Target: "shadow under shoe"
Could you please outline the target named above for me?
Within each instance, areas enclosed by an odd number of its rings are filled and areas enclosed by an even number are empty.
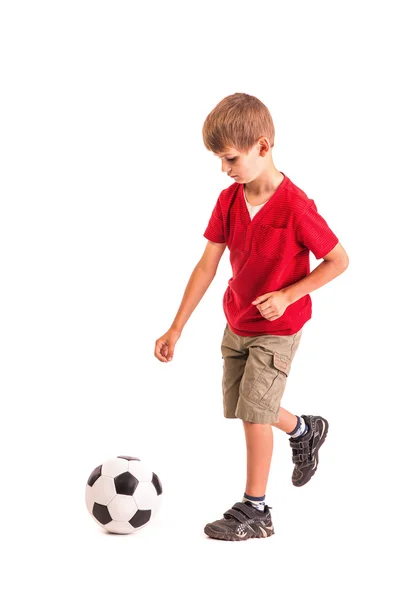
[[[204,531],[209,537],[222,540],[233,541],[246,540],[250,538],[259,538],[268,537],[274,534],[274,528],[272,522],[270,511],[271,507],[265,505],[263,513],[248,503],[237,502],[228,510],[223,515],[224,518],[205,525]]]
[[[317,469],[319,460],[318,455],[319,450],[326,438],[329,427],[328,421],[322,417],[310,415],[301,415],[308,427],[307,433],[297,438],[289,438],[290,445],[292,449],[292,460],[295,465],[292,476],[292,482],[294,486],[299,487],[305,485],[315,473]]]

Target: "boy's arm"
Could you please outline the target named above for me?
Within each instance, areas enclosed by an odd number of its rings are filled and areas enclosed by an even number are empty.
[[[318,265],[311,273],[301,280],[281,290],[285,295],[289,304],[292,304],[304,296],[321,287],[345,271],[349,264],[349,258],[342,245],[339,242],[327,255],[323,257],[323,262]]]
[[[204,252],[200,260],[194,269],[185,290],[180,306],[170,329],[181,333],[187,321],[205,293],[215,276],[221,258],[226,247],[226,243],[217,243],[208,241]]]

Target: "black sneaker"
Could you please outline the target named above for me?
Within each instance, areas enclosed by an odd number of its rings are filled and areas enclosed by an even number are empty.
[[[292,484],[298,487],[305,485],[316,472],[318,465],[318,452],[326,438],[329,426],[328,421],[320,416],[306,415],[301,415],[308,427],[307,433],[297,438],[289,438],[290,445],[292,448],[292,459],[295,466],[292,476]]]
[[[228,510],[223,514],[224,518],[205,525],[204,531],[209,537],[229,541],[246,540],[250,538],[257,538],[268,537],[275,533],[271,518],[270,511],[271,507],[265,505],[263,513],[248,503],[237,502]]]

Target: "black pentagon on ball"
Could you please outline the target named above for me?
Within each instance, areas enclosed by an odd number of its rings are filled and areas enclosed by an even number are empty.
[[[87,486],[88,484],[91,488],[95,482],[101,475],[101,472],[102,464],[94,469],[89,477],[87,484]]]
[[[140,459],[138,458],[122,455],[124,456],[119,456],[116,458],[123,458],[121,459],[131,460],[140,461]]]
[[[158,477],[155,473],[153,473],[152,482],[157,492],[157,495],[161,495],[162,493],[162,486],[160,481]]]
[[[139,483],[139,481],[129,472],[124,472],[114,478],[115,487],[117,494],[128,495],[133,495]]]
[[[131,525],[131,526],[136,528],[141,526],[145,524],[150,520],[151,514],[151,510],[138,510],[135,514],[129,521]]]
[[[92,512],[94,517],[102,524],[105,525],[111,521],[112,521],[112,518],[108,510],[107,506],[102,505],[95,502],[93,506]]]

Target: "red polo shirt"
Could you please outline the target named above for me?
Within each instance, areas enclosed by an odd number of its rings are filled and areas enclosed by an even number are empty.
[[[205,239],[219,243],[226,243],[230,251],[232,274],[223,298],[223,309],[228,323],[232,331],[240,336],[275,335],[290,335],[299,331],[312,315],[312,302],[309,294],[288,306],[282,316],[272,321],[265,319],[251,302],[261,295],[284,288],[306,277],[310,272],[309,250],[319,260],[332,250],[339,241],[317,210],[316,204],[282,172],[284,179],[268,201],[251,220],[244,197],[244,184],[234,183],[220,194],[204,234]]]

